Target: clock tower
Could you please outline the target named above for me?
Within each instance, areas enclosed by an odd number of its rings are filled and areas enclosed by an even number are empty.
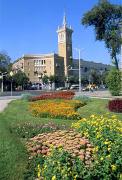
[[[58,27],[57,34],[58,32],[58,52],[59,56],[65,57],[64,58],[64,66],[65,76],[68,76],[69,73],[68,70],[69,65],[72,65],[72,35],[73,31],[70,25],[70,27],[67,26],[66,17],[66,15],[64,15],[63,19],[63,23],[61,27]]]

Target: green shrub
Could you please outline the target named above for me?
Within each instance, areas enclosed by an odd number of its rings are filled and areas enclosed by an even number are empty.
[[[121,73],[118,69],[112,68],[109,73],[106,79],[107,84],[110,91],[113,96],[117,96],[120,95],[121,90],[122,86],[121,77]]]
[[[25,93],[27,94],[22,94],[21,97],[22,101],[23,100],[29,101],[32,97],[33,96],[29,93]]]

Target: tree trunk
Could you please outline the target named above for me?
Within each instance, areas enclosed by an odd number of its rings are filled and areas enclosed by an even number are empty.
[[[118,70],[119,68],[118,61],[116,55],[114,57],[115,61],[115,65]]]

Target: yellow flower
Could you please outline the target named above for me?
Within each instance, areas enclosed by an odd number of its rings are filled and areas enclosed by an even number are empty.
[[[116,165],[111,165],[112,171],[116,171],[117,168]]]
[[[102,162],[104,158],[102,157],[100,159]]]
[[[74,180],[76,180],[77,176],[76,174],[74,177]]]
[[[105,146],[106,145],[110,143],[107,141],[104,142]]]
[[[38,164],[37,169],[38,170],[37,173],[38,179],[40,177],[41,171],[40,164]]]
[[[93,118],[96,116],[94,115],[89,116],[92,118]]]
[[[106,158],[110,158],[112,156],[108,155],[107,154]]]
[[[56,180],[56,176],[54,176],[56,175],[52,176],[52,180]]]
[[[108,148],[108,151],[112,150],[110,149],[112,148]]]

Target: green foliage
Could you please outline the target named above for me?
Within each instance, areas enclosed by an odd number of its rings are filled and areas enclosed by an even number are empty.
[[[12,127],[12,132],[14,133],[21,138],[31,138],[39,134],[48,132],[52,132],[56,130],[66,129],[66,126],[62,125],[57,125],[51,122],[50,122],[46,124],[35,124],[35,125],[31,123],[17,124],[17,125]]]
[[[44,84],[48,84],[49,77],[46,75],[45,74],[42,78],[42,80]]]
[[[8,56],[6,52],[0,52],[0,71],[6,71],[8,66],[10,63],[11,58]]]
[[[76,128],[82,135],[88,137],[90,141],[94,146],[93,157],[95,160],[92,165],[93,169],[92,170],[92,175],[93,179],[104,179],[109,180],[114,179],[118,180],[121,179],[122,171],[121,164],[122,166],[122,138],[121,134],[122,122],[114,115],[115,116],[101,115],[102,116],[91,115],[88,119],[85,118],[81,120],[74,124],[73,125],[72,127]]]
[[[116,67],[118,68],[118,63],[117,54],[119,54],[122,41],[121,36],[120,38],[119,23],[122,18],[122,6],[112,4],[107,1],[101,1],[98,5],[93,7],[91,10],[86,13],[82,19],[82,24],[88,26],[93,26],[95,29],[96,36],[96,40],[104,41],[106,46],[108,49]]]
[[[101,79],[100,78],[100,74],[98,74],[96,70],[92,69],[91,72],[90,77],[91,75],[91,82],[95,84],[100,84]]]
[[[50,77],[49,75],[49,79],[50,83],[51,83],[55,82],[56,78],[56,76],[55,75],[51,75]]]
[[[51,155],[49,157],[45,157],[45,158],[41,156],[35,158],[31,160],[31,162],[28,166],[32,169],[28,171],[30,172],[34,172],[35,173],[31,174],[31,178],[39,178],[43,177],[45,179],[49,179],[56,180],[56,179],[60,180],[64,179],[71,180],[82,178],[86,178],[90,175],[86,174],[88,168],[85,167],[83,162],[78,158],[76,157],[72,157],[72,155],[65,151],[60,147],[61,148],[52,149]],[[36,168],[32,166],[33,162],[34,164],[36,161]]]
[[[109,73],[106,79],[107,84],[110,91],[113,96],[117,96],[120,95],[121,90],[122,86],[121,79],[121,75],[120,71],[114,68],[112,68],[109,72]]]
[[[15,74],[14,74],[12,78],[14,82],[15,85],[18,86],[23,86],[23,87],[28,84],[29,80],[29,79],[26,75],[25,73],[20,70]]]

